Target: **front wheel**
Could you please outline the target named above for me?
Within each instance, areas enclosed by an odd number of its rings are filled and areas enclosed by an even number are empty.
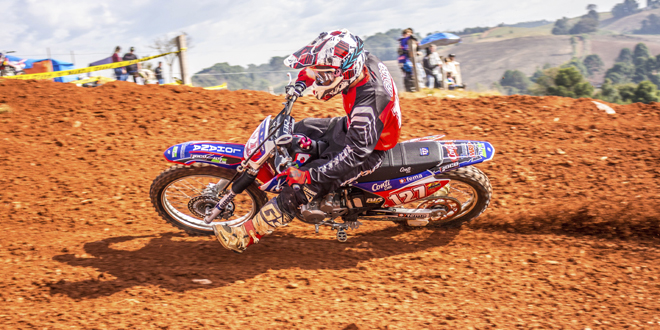
[[[437,219],[430,219],[429,223],[424,228],[456,228],[475,218],[485,211],[490,202],[492,194],[492,186],[487,176],[480,170],[472,166],[468,166],[449,171],[435,176],[439,179],[450,179],[451,181],[444,188],[420,202],[409,203],[405,208],[418,208],[422,209],[433,208],[443,208],[450,216]],[[401,225],[408,228],[407,222],[401,221]]]
[[[151,201],[158,214],[167,222],[193,236],[206,235],[213,235],[213,230],[211,226],[203,221],[204,216],[207,211],[213,208],[220,199],[219,195],[232,178],[235,172],[230,170],[207,164],[196,163],[191,166],[176,165],[164,171],[153,181],[150,191]],[[253,217],[263,206],[267,200],[266,194],[259,189],[257,184],[253,183],[242,193],[236,196],[228,208],[231,212],[221,221],[233,224],[245,222]]]

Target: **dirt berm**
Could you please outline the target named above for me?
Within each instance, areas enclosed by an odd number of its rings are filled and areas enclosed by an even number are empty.
[[[315,235],[312,227],[296,221],[239,255],[226,251],[210,237],[186,237],[160,219],[150,205],[148,191],[152,179],[169,166],[161,154],[170,145],[190,140],[219,140],[243,142],[264,116],[281,110],[282,98],[259,92],[206,91],[196,87],[142,86],[120,82],[89,89],[51,82],[0,81],[0,329],[162,329],[225,328],[370,329],[655,328],[660,327],[660,273],[658,244],[660,231],[660,104],[614,106],[615,116],[597,109],[590,99],[517,96],[473,99],[403,98],[403,139],[443,133],[449,138],[487,140],[498,150],[493,161],[478,165],[490,178],[494,189],[493,203],[483,215],[461,230],[435,231],[428,229],[405,231],[392,224],[366,224],[340,244],[328,228]],[[305,97],[296,107],[295,118],[341,115],[340,99],[324,103]],[[208,279],[211,284],[197,284],[193,279]]]

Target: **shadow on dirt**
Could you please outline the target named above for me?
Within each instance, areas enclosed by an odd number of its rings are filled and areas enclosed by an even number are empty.
[[[111,295],[124,289],[136,286],[155,285],[168,290],[181,292],[193,289],[221,287],[239,280],[250,279],[271,269],[277,270],[295,268],[307,270],[326,269],[346,269],[355,267],[361,262],[376,258],[380,258],[420,251],[430,248],[447,245],[460,233],[458,229],[430,231],[425,233],[420,241],[397,240],[396,236],[407,232],[396,227],[389,227],[382,230],[360,233],[344,244],[330,239],[299,238],[292,235],[284,235],[269,237],[242,254],[235,254],[224,249],[213,239],[202,241],[176,240],[185,235],[169,234],[161,236],[123,236],[84,244],[84,251],[93,258],[78,258],[71,254],[55,256],[53,260],[79,267],[90,267],[116,278],[107,280],[102,273],[97,279],[74,282],[59,282],[47,284],[53,294],[64,294],[75,299],[93,298]],[[152,237],[146,245],[135,251],[113,249],[109,245]],[[192,279],[208,279],[213,282],[209,285],[193,284]]]

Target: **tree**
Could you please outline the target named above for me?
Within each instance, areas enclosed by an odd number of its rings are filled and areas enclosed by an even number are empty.
[[[633,58],[631,50],[628,48],[623,48],[620,52],[620,53],[616,59],[615,62],[620,63],[618,62],[624,63],[628,63],[632,64],[633,60]]]
[[[654,14],[650,14],[646,19],[642,21],[642,27],[639,29],[634,31],[634,33],[639,34],[660,34],[660,16]]]
[[[596,32],[598,29],[598,25],[599,23],[597,17],[595,20],[592,16],[585,15],[569,30],[569,34],[579,34]]]
[[[635,68],[632,63],[620,62],[615,64],[612,68],[608,69],[605,75],[605,79],[609,79],[615,84],[623,84],[631,82],[633,76],[635,72]]]
[[[560,68],[554,67],[545,68],[544,66],[544,70],[539,74],[535,74],[535,84],[528,88],[528,92],[532,95],[542,96],[545,95],[549,95],[548,90],[553,87],[556,87],[555,83],[555,79]]]
[[[504,87],[509,87],[508,91],[510,92],[509,95],[521,93],[527,93],[528,88],[531,83],[530,81],[524,73],[518,70],[507,70],[501,80],[500,84]]]
[[[390,60],[396,60],[398,56],[397,50],[398,46],[397,40],[386,34],[382,33],[375,33],[377,34],[367,37],[364,41],[365,48],[375,55],[381,60],[385,61]]]
[[[573,67],[577,69],[580,73],[582,75],[589,75],[587,67],[583,64],[584,63],[578,59],[580,58],[574,57],[568,62],[567,62],[560,66],[560,68],[564,68]]]
[[[618,90],[612,84],[611,80],[606,79],[602,86],[600,91],[594,97],[601,100],[612,103],[617,103],[621,102],[621,97]]]
[[[624,2],[618,4],[613,7],[612,12],[613,16],[616,18],[621,18],[635,13],[638,11],[639,3],[635,0],[624,0]]]
[[[658,93],[656,85],[649,81],[642,81],[637,87],[634,92],[632,99],[633,102],[640,102],[645,103],[658,102],[660,98],[658,97]]]
[[[566,16],[562,18],[557,20],[552,30],[552,34],[557,35],[564,35],[569,34],[570,27],[569,24],[569,20]]]
[[[600,57],[596,54],[592,54],[587,56],[584,58],[583,63],[587,71],[588,76],[591,77],[601,72],[604,68],[604,64]]]
[[[578,69],[574,67],[567,67],[559,70],[555,79],[555,86],[548,87],[548,94],[552,95],[576,98],[588,97],[592,97],[595,88],[588,82],[584,78]]]
[[[637,87],[635,84],[630,83],[626,84],[618,85],[617,88],[620,96],[623,103],[630,103],[634,97],[635,91]]]
[[[176,38],[172,38],[167,35],[165,35],[154,40],[152,45],[148,47],[154,49],[161,53],[166,53],[176,51],[178,48]],[[175,61],[178,57],[178,53],[175,53],[164,56],[165,62],[168,66],[169,70],[170,80],[174,79],[173,78],[173,65]],[[186,32],[182,32],[178,35],[182,34],[186,36],[187,49],[192,49],[193,45],[192,39]]]

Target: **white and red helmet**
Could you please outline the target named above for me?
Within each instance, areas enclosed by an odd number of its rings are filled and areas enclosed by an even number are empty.
[[[350,86],[361,75],[366,59],[363,42],[359,37],[352,34],[346,29],[322,33],[309,44],[292,54],[284,60],[284,64],[294,69],[306,69],[307,75],[315,81],[312,87],[314,94],[319,100],[328,100]]]

